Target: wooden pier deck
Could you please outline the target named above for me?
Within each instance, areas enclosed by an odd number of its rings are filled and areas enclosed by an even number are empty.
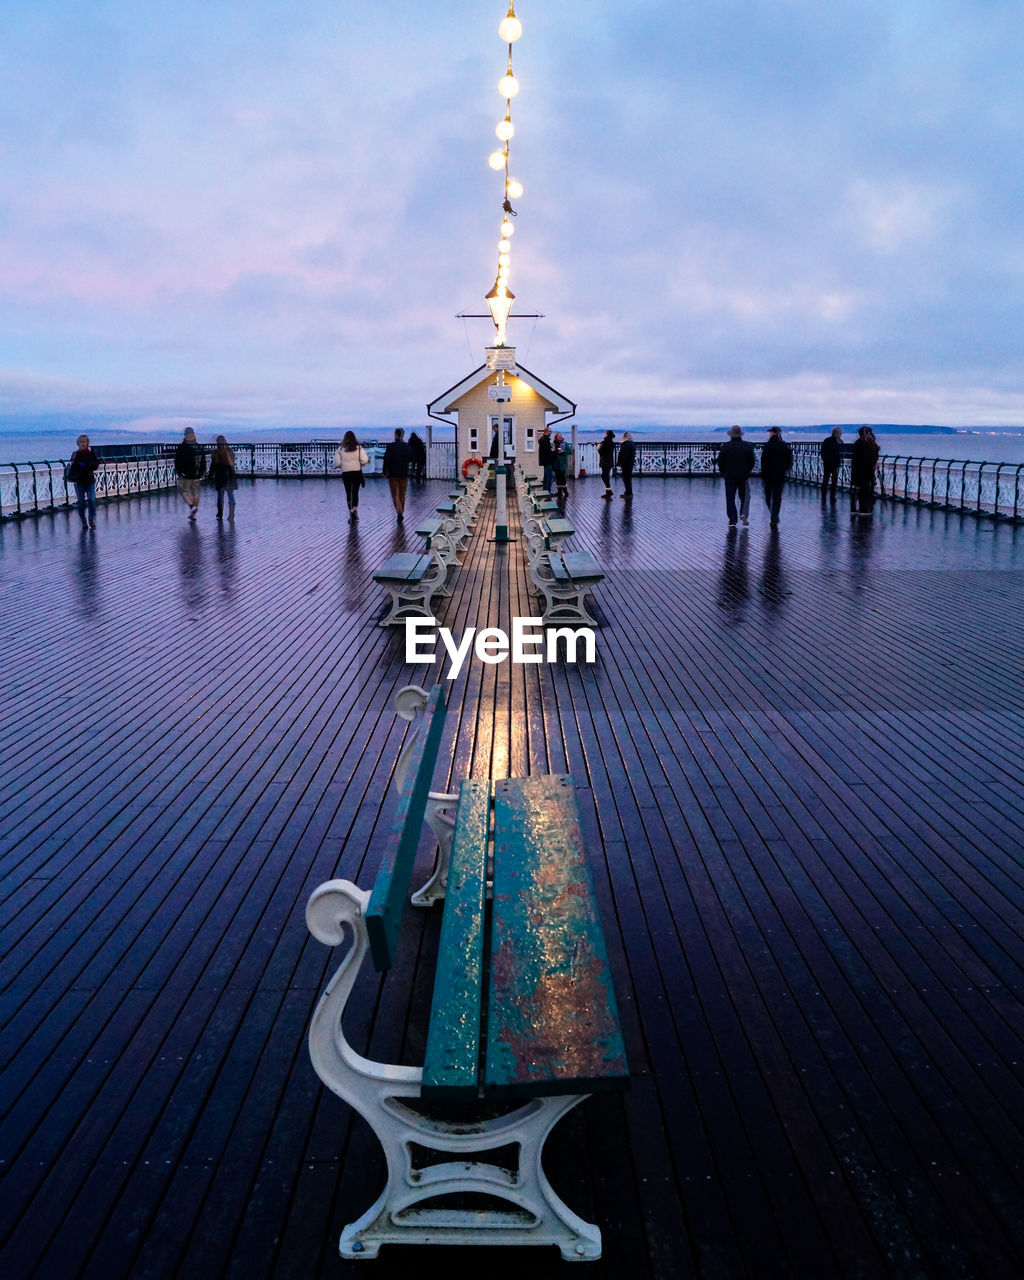
[[[634,1075],[628,1094],[587,1101],[552,1136],[549,1176],[572,1207],[603,1227],[605,1257],[581,1274],[620,1278],[1017,1278],[1024,1275],[1024,592],[1024,532],[1011,526],[883,503],[870,524],[791,486],[776,535],[756,502],[750,531],[728,531],[721,492],[711,481],[643,479],[631,506],[585,480],[569,494],[576,541],[605,564],[596,665],[468,666],[455,683],[436,782],[565,770],[576,775]],[[308,892],[335,873],[366,884],[375,870],[385,797],[402,738],[389,705],[398,686],[442,678],[442,668],[405,666],[400,635],[375,627],[385,599],[369,575],[390,551],[415,547],[414,527],[449,487],[436,481],[413,491],[403,533],[380,483],[367,486],[359,525],[348,526],[339,483],[262,480],[240,491],[235,525],[217,523],[207,494],[196,528],[172,494],[102,508],[97,533],[80,535],[73,514],[4,525],[0,538],[3,644],[0,714],[0,1174],[0,1273],[8,1280],[404,1277],[433,1262],[454,1275],[562,1275],[555,1251],[383,1251],[377,1262],[341,1264],[336,1237],[378,1192],[383,1166],[372,1135],[313,1075],[303,1036],[333,959],[304,929]],[[350,1033],[376,1057],[417,1062],[435,916],[416,915],[394,974],[361,989]],[[477,534],[439,620],[454,630],[532,614],[519,544],[501,550]]]

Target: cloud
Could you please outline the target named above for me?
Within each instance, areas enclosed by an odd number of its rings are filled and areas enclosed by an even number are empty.
[[[1013,336],[1024,297],[1024,241],[1019,223],[1022,34],[1012,5],[789,0],[771,7],[742,0],[688,7],[644,0],[629,6],[567,0],[529,15],[514,59],[524,89],[514,104],[513,168],[524,184],[512,254],[517,309],[548,318],[512,324],[511,340],[530,344],[530,365],[594,415],[676,416],[747,404],[779,418],[840,417],[843,405],[885,406],[886,416],[971,421],[983,412],[1019,419]],[[0,66],[9,89],[0,131],[0,323],[20,405],[66,397],[139,421],[197,411],[262,421],[420,421],[424,403],[479,362],[488,326],[454,321],[456,311],[478,311],[494,275],[501,188],[485,161],[503,105],[494,88],[506,53],[479,4],[457,0],[441,12],[417,4],[265,0],[218,5],[40,0],[9,15]]]

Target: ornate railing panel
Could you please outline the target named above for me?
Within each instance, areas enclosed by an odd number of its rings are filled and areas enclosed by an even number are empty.
[[[1023,464],[986,462],[954,459],[931,459],[896,456],[882,456],[878,470],[878,489],[885,496],[917,504],[1017,519],[1024,517]]]
[[[717,475],[717,459],[722,442],[668,442],[636,441],[637,447],[635,474],[666,476],[692,476]],[[817,444],[798,443],[792,446],[795,454],[793,478],[813,481],[815,474],[820,484],[821,467]],[[581,467],[589,474],[599,473],[597,443],[589,441],[576,444],[576,456],[577,475]],[[759,466],[761,443],[754,443],[755,456]]]
[[[72,507],[76,500],[74,486],[65,480],[66,462],[54,460],[45,460],[39,462],[0,464],[0,511],[4,518]],[[96,473],[96,498],[107,500],[148,492],[173,488],[176,482],[172,460],[165,458],[127,457],[103,462]]]
[[[340,444],[339,440],[296,443],[233,443],[237,474],[281,478],[340,477],[342,473],[335,463],[335,455]],[[432,442],[427,451],[427,478],[452,479],[455,475],[455,442]],[[371,464],[365,469],[368,475],[379,474],[386,442],[361,438],[360,443],[369,455]],[[171,457],[177,445],[162,445]],[[213,446],[203,445],[210,452]]]

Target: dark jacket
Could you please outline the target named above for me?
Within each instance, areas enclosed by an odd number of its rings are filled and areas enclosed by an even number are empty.
[[[206,474],[206,454],[198,444],[183,440],[177,447],[174,458],[174,464],[175,472],[179,477],[192,479],[201,478]]]
[[[755,452],[753,446],[741,438],[731,438],[719,449],[718,460],[718,468],[721,474],[728,479],[737,480],[746,479],[754,469],[755,461]]]
[[[607,436],[602,439],[597,448],[597,452],[601,469],[610,469],[614,466],[615,450],[614,437]]]
[[[552,440],[550,434],[542,433],[540,436],[538,446],[538,461],[541,466],[546,466],[553,465],[554,454],[553,453]]]
[[[787,472],[791,469],[793,462],[793,455],[791,447],[782,439],[777,436],[771,436],[762,448],[760,463],[761,474],[766,481],[775,481],[784,480]]]
[[[100,458],[91,447],[85,451],[76,449],[72,455],[67,468],[67,478],[69,482],[87,485],[91,485],[95,479],[95,473],[100,464]]]
[[[552,463],[554,471],[559,475],[564,477],[567,471],[569,458],[569,451],[568,442],[563,440],[559,446],[552,443]]]
[[[851,478],[854,485],[865,485],[873,482],[875,470],[878,460],[880,450],[876,440],[870,438],[858,437],[852,448],[851,457]]]
[[[823,464],[828,467],[834,468],[839,466],[842,460],[843,448],[841,441],[830,434],[820,445],[820,454]]]
[[[425,443],[416,433],[412,433],[407,443],[412,455],[412,461],[417,464],[425,463],[426,459],[426,447]]]
[[[413,452],[408,444],[404,440],[400,441],[394,441],[386,446],[382,464],[382,472],[385,477],[399,479],[408,478],[410,464],[413,459]]]
[[[213,458],[210,464],[209,477],[217,490],[233,492],[237,490],[237,480],[235,468],[230,462],[217,460]]]
[[[617,465],[624,472],[631,473],[635,467],[636,444],[632,441],[625,441],[619,445],[617,460]]]

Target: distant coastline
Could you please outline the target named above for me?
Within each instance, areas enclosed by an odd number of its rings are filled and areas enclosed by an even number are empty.
[[[181,435],[172,426],[158,432],[106,426],[94,416],[58,415],[21,418],[0,414],[0,464],[66,461],[75,447],[76,436],[84,431],[95,445],[177,442]],[[1024,464],[1024,427],[999,427],[971,425],[873,423],[883,453],[903,457],[953,458],[964,460]],[[589,417],[574,425],[579,442],[595,442],[609,427],[620,440],[623,430],[630,430],[638,442],[721,443],[731,423],[702,426],[631,425],[606,419],[595,421]],[[233,444],[339,442],[345,427],[302,427],[274,428],[220,423],[206,425],[194,419],[200,440],[210,442],[222,431]],[[836,425],[842,426],[847,443],[856,438],[857,424],[782,425],[784,436],[801,445],[819,441]],[[358,437],[364,442],[390,440],[394,428],[393,424],[353,427]],[[746,436],[755,443],[765,440],[769,423],[753,425],[741,422]],[[453,441],[454,429],[445,423],[430,423],[435,441]],[[425,434],[428,424],[420,421],[406,428]],[[568,431],[574,424],[566,423],[561,429]]]

